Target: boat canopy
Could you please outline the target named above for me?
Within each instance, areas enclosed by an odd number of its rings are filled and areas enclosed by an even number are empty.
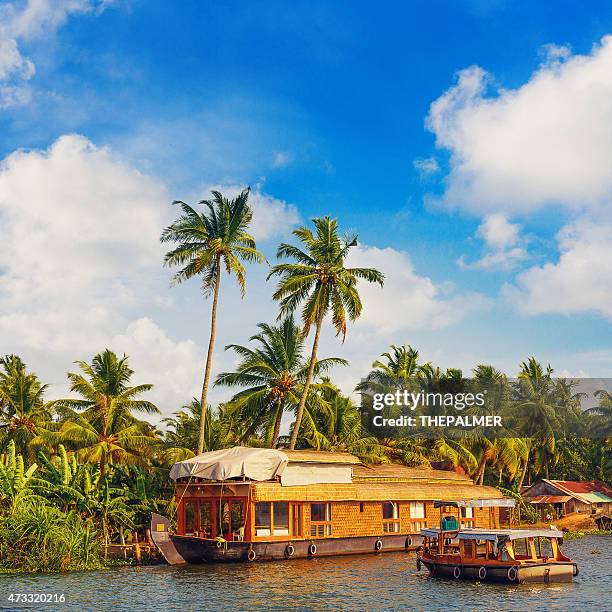
[[[447,501],[434,501],[434,508],[437,508],[446,506],[470,508],[501,507],[507,507],[511,508],[515,506],[516,503],[514,499],[510,498],[500,498],[496,499],[477,499],[469,500]]]
[[[563,539],[564,533],[556,529],[518,529],[514,530],[510,529],[504,530],[468,529],[463,529],[458,531],[457,538],[460,540],[478,540],[500,542],[535,537],[558,538]],[[441,533],[444,534],[450,533],[437,528],[429,528],[421,530],[420,534],[424,537],[437,539]]]
[[[170,471],[170,477],[174,480],[181,478],[195,477],[209,480],[220,481],[242,477],[256,481],[272,480],[281,475],[288,462],[287,454],[274,449],[239,447],[203,453],[192,458],[175,463]]]

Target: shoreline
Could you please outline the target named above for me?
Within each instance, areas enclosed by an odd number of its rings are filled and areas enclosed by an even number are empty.
[[[118,563],[109,563],[100,567],[88,569],[70,570],[61,572],[30,572],[26,570],[0,567],[0,576],[5,575],[29,575],[36,576],[67,575],[77,573],[88,573],[98,571],[104,571],[128,567],[135,568],[149,567],[161,565],[165,565],[164,561],[160,559],[158,563],[151,559],[147,563],[138,562],[134,557],[133,562],[127,561],[122,561]],[[577,531],[564,531],[564,539],[569,541],[582,539],[589,536],[612,537],[612,530],[579,530]],[[406,554],[413,557],[416,553],[413,550]]]

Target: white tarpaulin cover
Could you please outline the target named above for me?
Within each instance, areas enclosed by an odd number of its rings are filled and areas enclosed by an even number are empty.
[[[284,471],[281,477],[281,484],[284,486],[293,486],[326,483],[324,484],[337,483],[351,484],[352,480],[352,469],[351,465],[331,464],[319,464],[291,462]]]
[[[256,481],[272,480],[282,473],[288,461],[288,457],[283,452],[273,449],[238,447],[208,452],[174,464],[170,471],[170,477],[174,480],[191,476],[206,479],[220,481],[243,476],[248,479]]]

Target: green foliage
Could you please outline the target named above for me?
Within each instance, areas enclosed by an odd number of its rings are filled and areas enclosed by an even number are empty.
[[[0,567],[36,572],[55,572],[73,570],[95,569],[101,567],[101,548],[93,523],[80,517],[76,511],[64,512],[41,501],[31,501],[20,506],[13,514],[0,516]]]
[[[244,444],[253,433],[259,433],[270,448],[277,445],[282,418],[286,411],[296,412],[300,402],[308,372],[309,364],[304,357],[304,340],[299,328],[294,322],[293,317],[288,316],[277,326],[262,323],[258,325],[259,332],[249,339],[256,344],[253,348],[235,344],[225,347],[234,351],[241,359],[235,371],[222,373],[216,378],[216,384],[231,387],[244,387],[228,402],[228,409],[234,411],[246,428],[240,442]],[[328,383],[311,386],[306,404],[306,411],[321,410],[327,406],[323,391]],[[326,372],[335,365],[348,365],[345,360],[333,357],[315,361],[313,373],[315,377]]]
[[[346,336],[347,320],[354,321],[362,314],[362,304],[357,287],[360,280],[384,285],[384,275],[376,269],[346,266],[350,250],[357,246],[357,235],[340,236],[337,220],[324,217],[313,219],[314,231],[307,227],[299,227],[293,233],[301,244],[301,248],[290,244],[282,243],[277,250],[277,258],[293,261],[273,266],[268,277],[278,276],[278,285],[272,297],[280,303],[280,317],[293,314],[300,306],[303,326],[303,335],[307,336],[312,326],[316,327],[312,350],[289,446],[293,450],[298,438],[306,404],[309,399],[309,389],[313,379],[321,328],[325,317],[330,314],[337,335]]]
[[[249,189],[243,190],[236,198],[228,199],[217,191],[212,191],[212,199],[199,202],[205,206],[205,211],[200,213],[186,203],[178,201],[173,203],[181,206],[182,215],[162,232],[161,242],[174,242],[175,248],[165,254],[164,265],[178,267],[173,281],[179,283],[195,277],[201,279],[204,295],[213,294],[210,335],[200,406],[201,415],[197,446],[197,453],[204,451],[208,388],[210,380],[216,331],[217,308],[222,270],[236,277],[242,297],[246,289],[246,273],[243,263],[267,263],[266,259],[257,249],[255,240],[248,232],[254,213],[248,204]]]
[[[44,394],[48,385],[43,385],[35,374],[27,371],[25,363],[16,355],[6,355],[0,359],[0,448],[4,447],[11,441],[15,444],[18,451],[29,458],[33,456],[34,441],[39,433],[47,428],[52,426],[50,405],[44,401]]]
[[[129,386],[133,371],[129,366],[127,355],[120,358],[108,349],[93,358],[91,364],[83,361],[77,362],[82,373],[68,373],[72,391],[78,394],[80,398],[59,399],[52,403],[62,416],[62,425],[59,431],[42,435],[42,439],[49,444],[61,442],[76,450],[81,458],[99,465],[103,474],[107,465],[117,462],[126,464],[147,463],[147,454],[157,447],[158,440],[155,430],[151,425],[134,417],[133,412],[144,412],[150,414],[159,414],[159,409],[147,400],[138,397],[154,387],[150,384]]]

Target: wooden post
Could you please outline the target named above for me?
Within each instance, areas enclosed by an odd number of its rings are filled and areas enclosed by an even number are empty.
[[[136,558],[139,563],[141,562],[141,552],[140,545],[138,540],[138,536],[137,532],[134,532],[135,542],[134,546],[135,554]]]

